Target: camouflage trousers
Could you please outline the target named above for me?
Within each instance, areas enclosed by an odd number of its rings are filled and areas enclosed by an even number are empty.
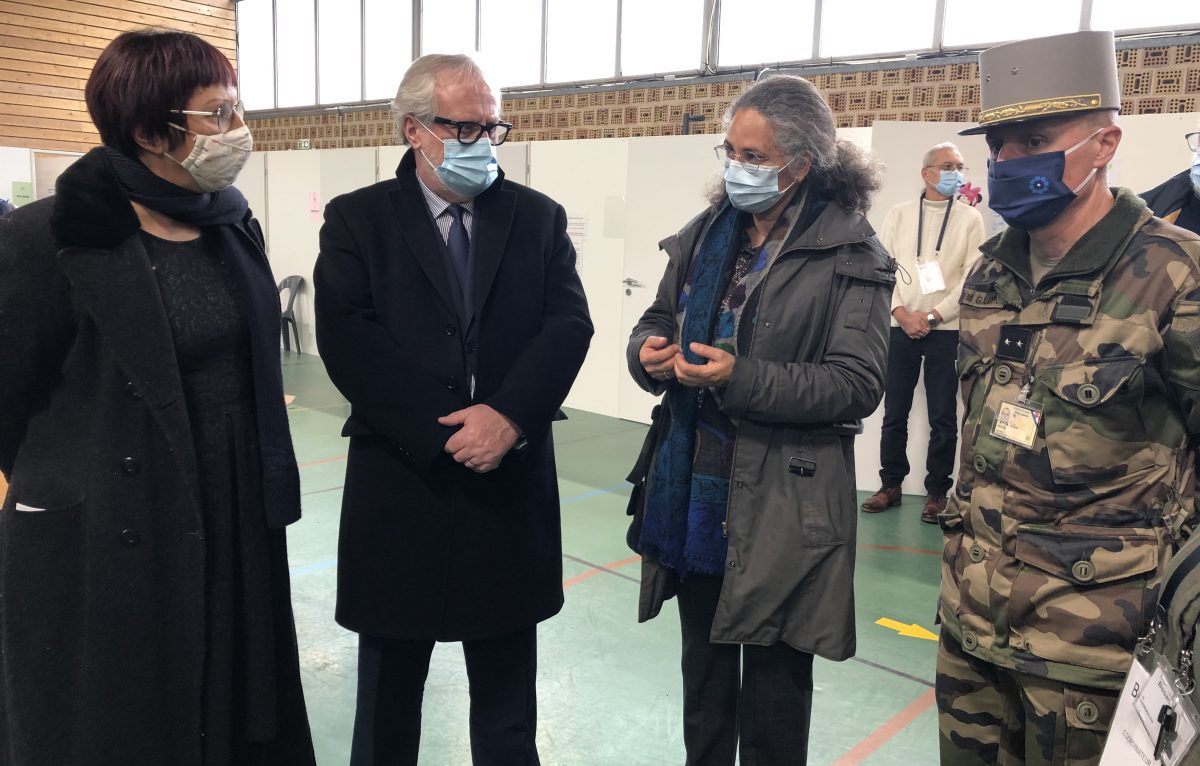
[[[938,649],[936,679],[941,766],[1095,766],[1099,761],[1120,691],[1073,685],[1000,668],[964,653],[958,642],[943,629]]]

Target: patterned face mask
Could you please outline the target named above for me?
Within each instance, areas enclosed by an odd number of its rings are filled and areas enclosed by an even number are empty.
[[[201,191],[212,192],[230,187],[246,164],[253,148],[253,139],[249,128],[245,125],[230,131],[214,135],[199,134],[168,122],[172,128],[193,134],[196,138],[194,148],[182,162],[166,155],[179,164],[189,173]]]
[[[1067,187],[1063,180],[1066,157],[1104,129],[1102,127],[1068,149],[1002,161],[988,160],[989,207],[1004,219],[1009,226],[1021,230],[1032,230],[1046,226],[1065,210],[1096,174],[1096,167],[1073,189]]]

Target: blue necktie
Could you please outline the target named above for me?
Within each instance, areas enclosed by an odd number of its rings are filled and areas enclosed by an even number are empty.
[[[473,305],[472,298],[470,266],[470,245],[468,235],[462,219],[463,208],[459,205],[455,204],[449,206],[446,210],[452,218],[447,240],[447,247],[456,273],[458,277],[463,301],[462,312],[464,321],[469,319]]]

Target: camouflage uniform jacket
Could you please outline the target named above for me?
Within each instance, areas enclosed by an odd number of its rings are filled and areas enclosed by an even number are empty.
[[[984,257],[964,283],[958,364],[964,408],[959,484],[941,521],[945,534],[939,613],[945,631],[959,640],[966,652],[994,665],[1065,682],[1118,690],[1129,665],[1132,648],[1152,616],[1157,586],[1194,510],[1192,438],[1200,432],[1200,237],[1156,219],[1131,191],[1120,189],[1113,209],[1082,237],[1036,289],[1030,286],[1028,234],[1011,229],[983,244]],[[1031,449],[997,438],[992,430],[1003,403],[1017,402],[1023,391],[1042,414]]]

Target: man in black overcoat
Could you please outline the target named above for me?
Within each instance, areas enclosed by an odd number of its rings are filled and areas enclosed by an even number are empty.
[[[358,702],[351,761],[356,766],[417,763],[423,687],[435,641],[462,642],[470,684],[472,753],[475,765],[526,766],[536,763],[536,624],[560,611],[563,601],[559,504],[551,425],[581,366],[593,331],[561,205],[535,191],[507,180],[495,164],[494,145],[504,142],[510,126],[500,121],[498,97],[474,62],[465,56],[428,55],[416,60],[405,75],[393,104],[407,151],[393,178],[339,197],[327,205],[314,277],[318,348],[331,378],[352,406],[342,434],[350,438],[339,542],[337,622],[360,635]]]

